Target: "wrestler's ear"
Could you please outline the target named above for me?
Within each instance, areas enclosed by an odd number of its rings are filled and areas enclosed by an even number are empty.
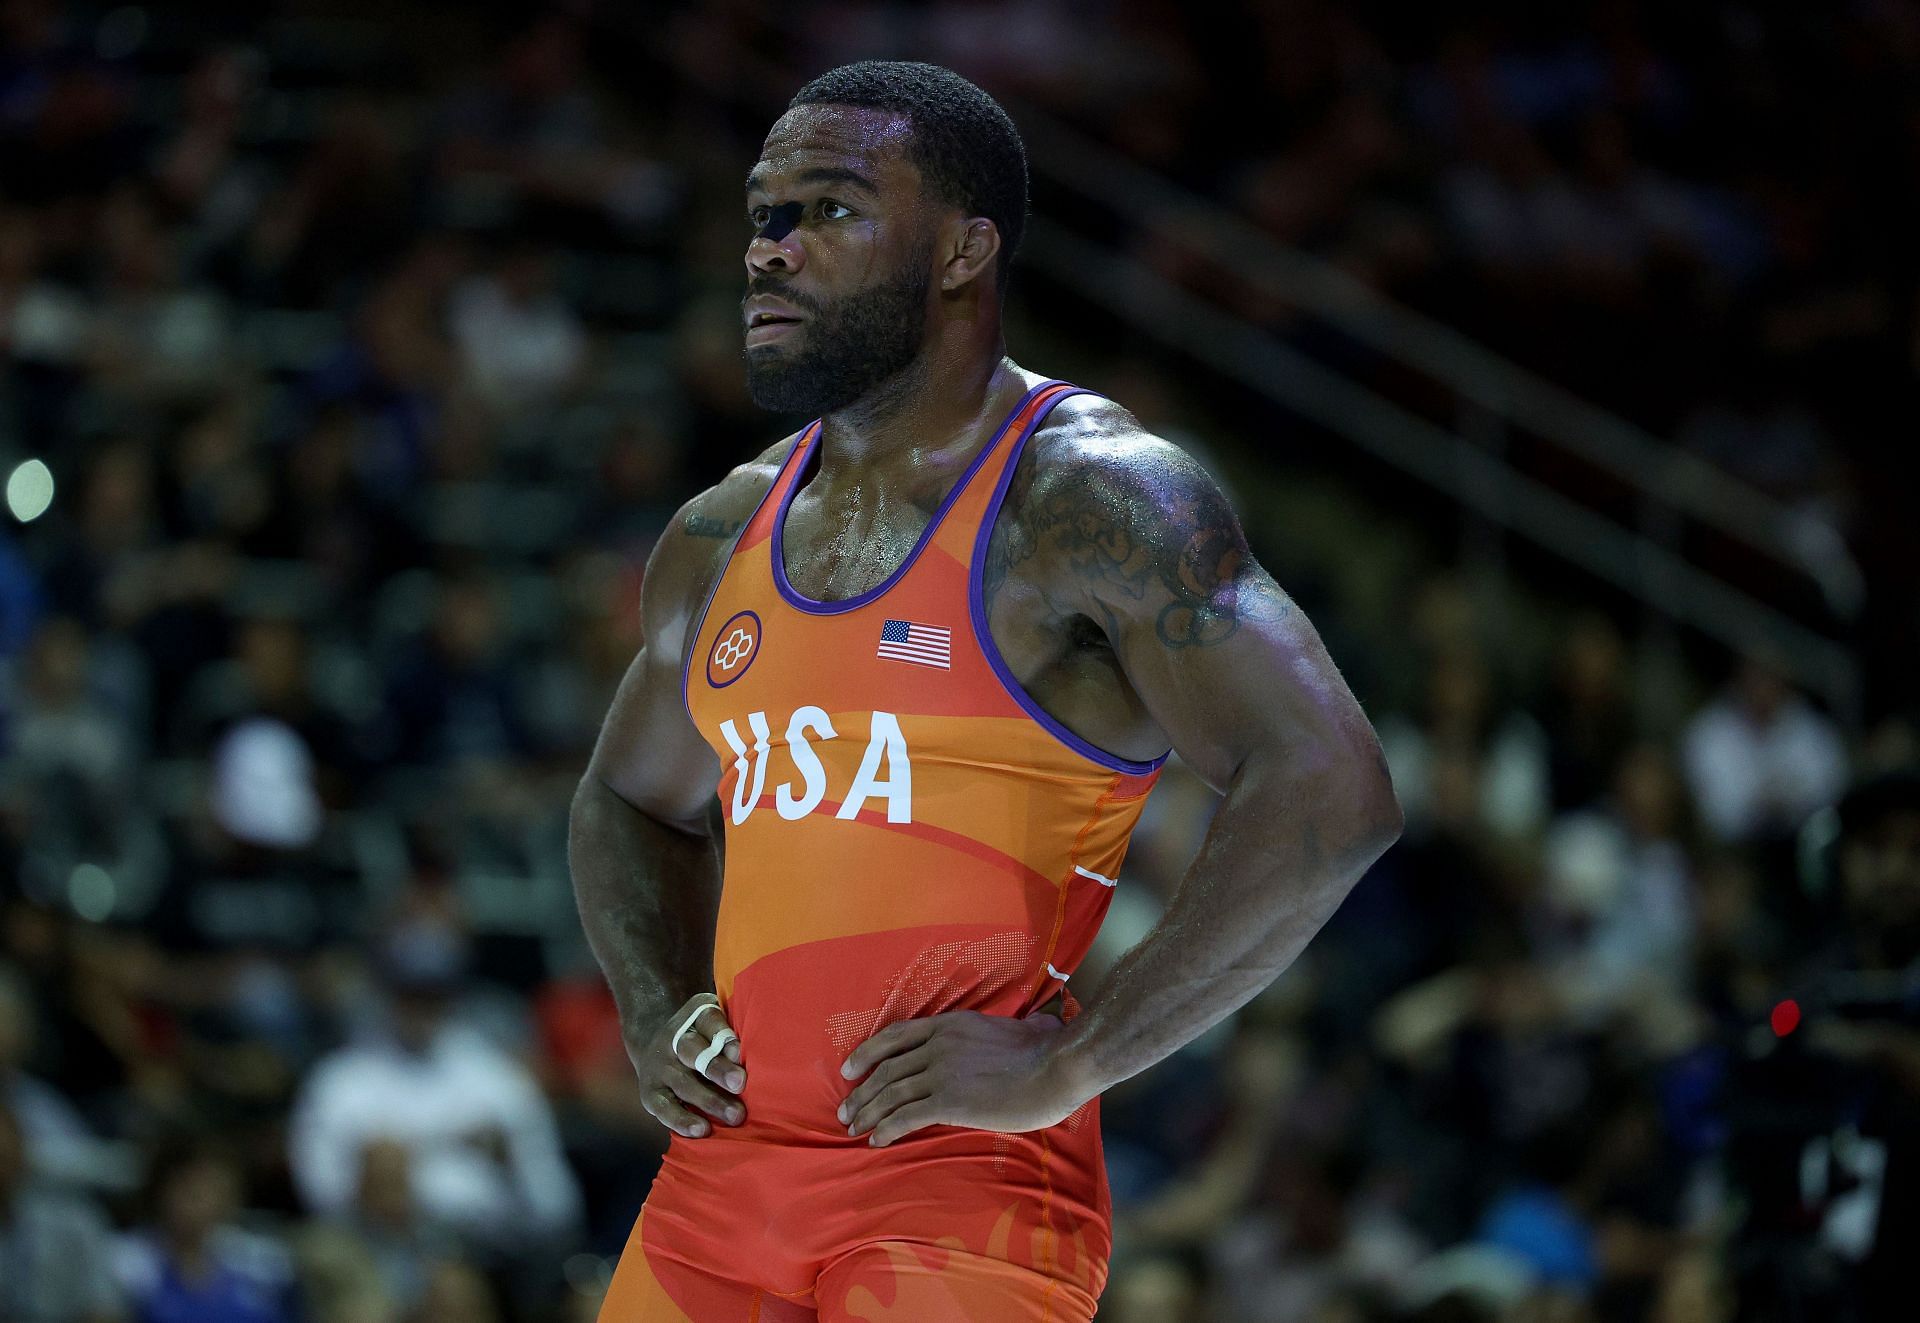
[[[953,218],[944,224],[937,250],[943,255],[940,282],[942,293],[958,292],[991,273],[1002,244],[997,225],[986,217],[974,216]]]

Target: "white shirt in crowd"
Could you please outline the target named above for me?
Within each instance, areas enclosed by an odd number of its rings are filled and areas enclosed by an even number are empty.
[[[423,1214],[484,1242],[508,1248],[564,1231],[579,1217],[581,1195],[565,1161],[549,1104],[527,1071],[471,1029],[444,1026],[425,1053],[412,1054],[393,1042],[346,1047],[321,1061],[305,1083],[291,1118],[289,1146],[293,1175],[306,1204],[320,1214],[339,1215],[355,1201],[363,1148],[371,1141],[390,1138],[411,1152],[414,1197]]]
[[[588,349],[587,337],[572,311],[555,295],[544,292],[530,299],[516,299],[500,281],[485,276],[466,281],[453,295],[450,312],[451,331],[466,365],[469,385],[497,405],[508,405],[546,398],[565,387],[582,368]]]
[[[1764,720],[1729,696],[1702,709],[1687,727],[1682,753],[1688,786],[1706,826],[1716,838],[1727,841],[1745,840],[1770,827],[1791,829],[1812,812],[1835,803],[1845,789],[1848,771],[1845,749],[1836,726],[1801,698],[1789,698]]]

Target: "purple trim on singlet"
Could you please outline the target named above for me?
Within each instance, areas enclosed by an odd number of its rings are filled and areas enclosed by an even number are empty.
[[[739,542],[757,519],[760,512],[788,472],[787,465],[793,453],[790,449],[789,455],[783,458],[774,480],[756,504],[753,512],[736,532],[696,618],[683,655],[682,674],[682,688],[683,707],[697,729],[699,723],[691,711],[689,693],[691,660],[700,638],[700,633],[715,597],[727,574]],[[806,441],[805,431],[796,440],[796,449]],[[820,424],[814,423],[811,427],[816,430]]]
[[[811,615],[836,615],[849,612],[879,599],[902,579],[934,537],[947,514],[989,456],[995,453],[1008,428],[1038,393],[1066,383],[1049,380],[1033,387],[1026,393],[952,487],[902,564],[877,586],[853,598],[827,602],[809,598],[793,587],[788,579],[784,562],[783,530],[790,505],[802,484],[820,443],[821,428],[816,424],[793,481],[789,484],[775,519],[770,540],[773,576],[778,591],[790,606]]]
[[[1145,775],[1157,771],[1172,753],[1171,749],[1149,762],[1136,762],[1103,750],[1066,727],[1043,709],[1025,690],[1005,662],[991,636],[984,601],[984,571],[991,533],[1025,443],[1057,403],[1073,395],[1095,393],[1076,387],[1062,392],[1043,406],[1013,443],[977,531],[968,580],[969,609],[976,642],[1006,691],[1031,717],[1070,749],[1104,767],[1131,775]]]

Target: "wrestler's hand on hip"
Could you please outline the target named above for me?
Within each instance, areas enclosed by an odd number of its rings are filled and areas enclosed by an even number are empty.
[[[740,1044],[714,994],[702,993],[694,996],[654,1027],[628,1037],[627,1048],[638,1077],[646,1110],[675,1133],[692,1139],[709,1133],[709,1116],[731,1125],[739,1125],[746,1114],[738,1095],[746,1080]]]
[[[925,1126],[943,1124],[1006,1132],[1039,1130],[1062,1120],[1085,1100],[1071,1097],[1050,1068],[1062,1019],[1042,1012],[1021,1018],[958,1011],[889,1025],[861,1044],[841,1067],[844,1078],[861,1080],[837,1113],[854,1136],[871,1131],[869,1144],[881,1147]]]

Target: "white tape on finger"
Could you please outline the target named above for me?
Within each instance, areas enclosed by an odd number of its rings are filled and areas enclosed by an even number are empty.
[[[716,1055],[720,1053],[727,1043],[738,1039],[731,1027],[722,1029],[719,1033],[699,1055],[694,1064],[697,1071],[704,1073],[707,1067]]]
[[[680,1040],[695,1024],[699,1017],[706,1010],[721,1010],[717,1000],[709,1002],[703,1002],[693,1010],[678,1028],[670,1041],[670,1051],[677,1056],[677,1050]]]

